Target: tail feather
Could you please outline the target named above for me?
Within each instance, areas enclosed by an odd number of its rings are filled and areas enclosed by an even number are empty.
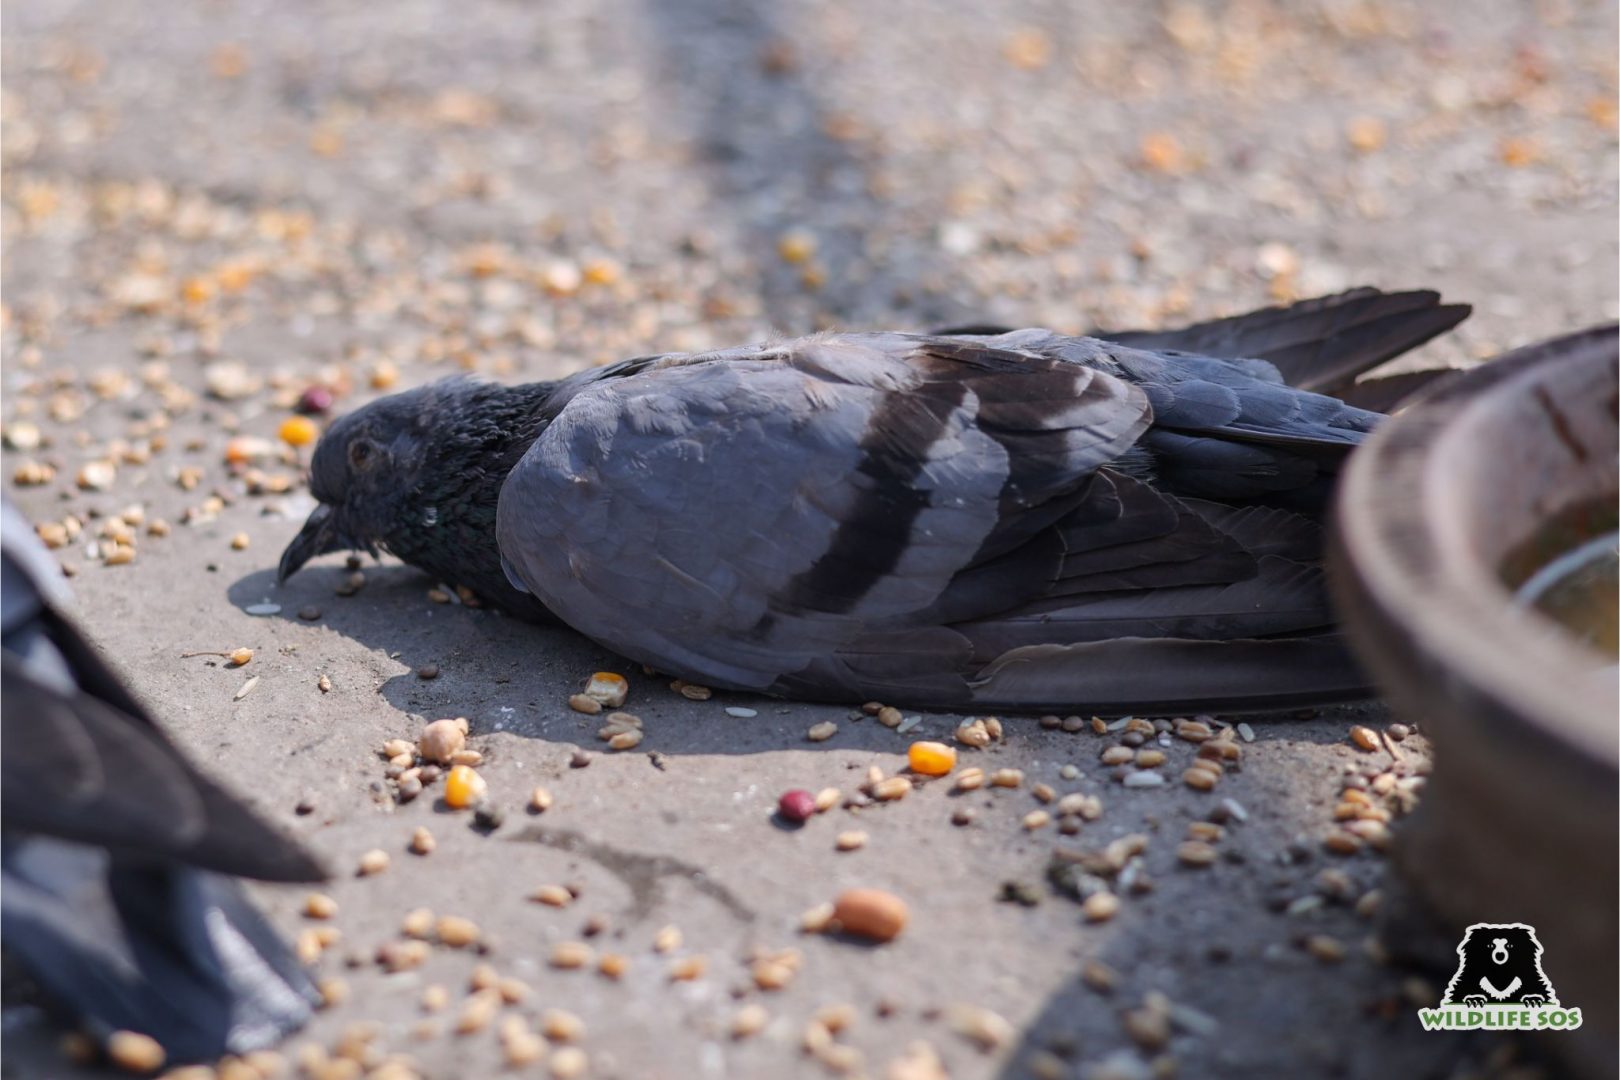
[[[1182,351],[1217,357],[1263,359],[1275,365],[1289,385],[1332,395],[1349,387],[1358,375],[1419,346],[1462,322],[1471,312],[1469,305],[1441,305],[1439,294],[1429,289],[1390,293],[1367,287],[1167,331],[1099,332],[1097,336],[1139,348]]]
[[[1360,380],[1343,391],[1341,396],[1346,403],[1375,412],[1390,413],[1401,407],[1412,404],[1414,400],[1435,390],[1462,374],[1464,368],[1443,368],[1426,369]]]

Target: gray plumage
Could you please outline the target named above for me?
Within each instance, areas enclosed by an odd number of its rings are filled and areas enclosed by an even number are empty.
[[[293,955],[248,901],[234,874],[284,881],[319,881],[325,873],[299,846],[261,821],[184,759],[62,612],[61,573],[8,502],[0,551],[4,681],[0,800],[5,826],[0,921],[6,947],[63,1011],[94,1035],[124,1029],[146,1033],[163,1044],[170,1060],[202,1060],[270,1045],[307,1021],[316,998],[314,987]]]
[[[1136,710],[1281,707],[1360,696],[1370,688],[1338,640],[1322,589],[1317,524],[1340,464],[1379,416],[1288,384],[1262,353],[1277,348],[1298,368],[1341,380],[1461,320],[1467,309],[1439,306],[1435,295],[1358,292],[1149,338],[1152,349],[1036,329],[935,335],[831,334],[705,354],[643,357],[542,387],[516,388],[528,403],[509,439],[487,439],[489,405],[470,407],[468,396],[504,393],[455,382],[388,398],[337,422],[315,451],[314,477],[325,508],[283,557],[283,576],[342,532],[378,544],[451,581],[499,564],[515,594],[629,658],[706,685],[794,696],[962,708]],[[494,529],[456,527],[463,543],[435,543],[448,506],[494,504]],[[1199,341],[1236,355],[1198,355],[1176,346]]]

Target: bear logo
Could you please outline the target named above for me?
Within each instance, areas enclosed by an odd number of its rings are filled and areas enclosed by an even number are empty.
[[[1458,948],[1459,964],[1446,989],[1441,1005],[1461,1005],[1474,1008],[1496,1005],[1513,1005],[1525,1008],[1558,1007],[1558,998],[1541,965],[1542,947],[1532,926],[1520,923],[1481,923],[1470,926]]]

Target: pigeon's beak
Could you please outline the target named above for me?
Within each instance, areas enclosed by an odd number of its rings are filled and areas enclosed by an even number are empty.
[[[337,526],[333,510],[329,505],[321,504],[313,511],[300,531],[283,552],[279,565],[277,581],[282,584],[314,557],[348,546],[341,530]]]

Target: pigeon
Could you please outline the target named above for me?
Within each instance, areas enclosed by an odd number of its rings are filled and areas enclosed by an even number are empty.
[[[380,399],[334,421],[312,454],[310,489],[320,503],[279,563],[282,582],[314,555],[344,548],[380,549],[523,617],[555,619],[631,660],[700,685],[801,699],[884,702],[918,708],[1101,712],[1272,711],[1366,697],[1374,690],[1339,637],[1322,582],[1322,523],[1341,464],[1382,415],[1292,383],[1342,389],[1360,373],[1458,324],[1470,311],[1427,292],[1360,290],[1167,332],[1075,338],[1039,328],[959,327],[943,333],[828,333],[707,353],[643,356],[553,382],[510,387],[456,378]]]
[[[321,864],[293,841],[266,824],[188,762],[62,611],[67,598],[63,576],[18,511],[7,501],[0,536],[0,622],[3,626],[3,706],[0,710],[0,810],[5,824],[0,853],[0,930],[6,952],[44,992],[49,1002],[103,1042],[115,1031],[135,1031],[157,1040],[170,1062],[208,1060],[270,1046],[305,1023],[320,998],[302,966],[247,898],[237,876],[284,882],[317,881],[327,876]]]

